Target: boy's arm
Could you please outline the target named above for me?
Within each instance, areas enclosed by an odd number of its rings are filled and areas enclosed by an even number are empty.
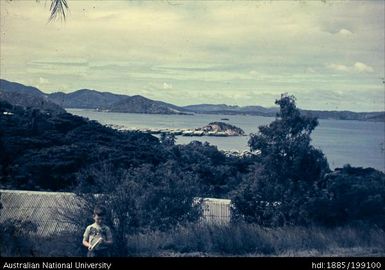
[[[91,245],[88,241],[83,239],[83,242],[82,243],[85,247],[90,248],[91,246]]]
[[[90,248],[91,246],[92,245],[88,242],[90,231],[89,227],[87,227],[83,235],[83,239],[82,243],[85,247]]]

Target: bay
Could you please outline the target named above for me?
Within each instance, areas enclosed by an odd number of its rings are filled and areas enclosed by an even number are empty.
[[[341,167],[346,164],[359,167],[371,167],[385,172],[385,152],[384,147],[385,129],[384,122],[376,122],[345,120],[319,119],[319,125],[312,134],[312,144],[323,151],[327,158],[331,168]],[[144,114],[126,113],[99,112],[94,110],[84,109],[67,109],[67,111],[73,114],[85,117],[91,120],[95,120],[103,124],[110,124],[122,126],[129,128],[156,128],[160,129],[169,128],[195,128],[204,126],[213,121],[223,121],[222,118],[229,118],[226,122],[241,128],[248,134],[258,132],[259,125],[266,125],[275,119],[272,117],[252,116],[244,115],[213,115],[209,114],[179,115]],[[193,140],[206,141],[222,150],[248,150],[247,142],[249,136],[239,137],[189,137],[177,136],[177,143],[182,144],[187,144]]]

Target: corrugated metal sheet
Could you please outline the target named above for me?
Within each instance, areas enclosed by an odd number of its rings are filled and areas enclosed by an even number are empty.
[[[203,214],[203,220],[209,223],[222,224],[227,224],[230,222],[231,216],[231,200],[225,199],[207,198],[203,198],[201,204],[202,202]]]
[[[0,217],[0,222],[3,222],[9,219],[24,221],[30,221],[37,226],[36,235],[45,236],[54,235],[62,231],[75,229],[73,225],[62,220],[57,210],[73,209],[80,206],[75,194],[71,193],[51,192],[24,191],[12,190],[0,190],[1,195],[0,199],[3,207]]]

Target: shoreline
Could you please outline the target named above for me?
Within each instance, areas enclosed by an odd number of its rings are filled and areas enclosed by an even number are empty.
[[[140,132],[152,134],[159,134],[163,133],[172,134],[176,136],[197,137],[209,136],[212,137],[240,137],[249,136],[245,134],[242,135],[240,134],[231,134],[227,132],[215,131],[205,131],[197,129],[183,128],[166,128],[162,129],[156,128],[129,128],[122,125],[112,124],[107,124],[104,126],[111,128],[121,131],[127,131]]]

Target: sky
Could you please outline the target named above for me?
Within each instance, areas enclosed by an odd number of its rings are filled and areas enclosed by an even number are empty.
[[[104,1],[68,0],[69,9],[66,21],[56,21],[48,23],[50,0],[12,0],[1,0],[0,78],[37,87],[47,93],[60,91],[67,92],[85,88],[129,95],[139,95],[180,105],[207,103],[215,104],[272,106],[282,92],[296,95],[298,106],[304,109],[368,111],[384,111],[384,1],[319,1],[315,0],[281,1],[122,1]]]

